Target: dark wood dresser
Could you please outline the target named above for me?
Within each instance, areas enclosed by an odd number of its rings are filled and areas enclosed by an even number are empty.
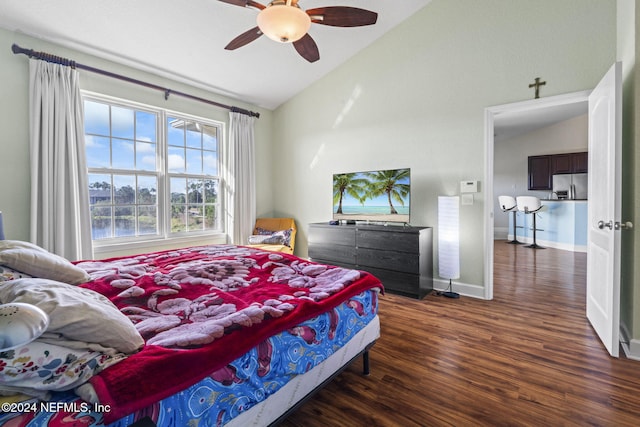
[[[415,298],[422,298],[433,289],[432,239],[433,229],[429,227],[400,226],[394,225],[331,225],[324,223],[314,223],[309,225],[308,252],[312,261],[367,271],[373,274],[382,281],[386,291]]]

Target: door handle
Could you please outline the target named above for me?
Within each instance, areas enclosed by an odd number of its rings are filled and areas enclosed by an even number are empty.
[[[615,230],[626,229],[628,230],[633,228],[633,223],[629,221],[627,221],[622,223],[620,222],[615,222],[614,227]]]
[[[599,221],[598,221],[597,225],[599,229],[603,229],[606,227],[612,230],[613,230],[614,226],[613,221],[610,221],[606,223],[602,220],[601,220]]]

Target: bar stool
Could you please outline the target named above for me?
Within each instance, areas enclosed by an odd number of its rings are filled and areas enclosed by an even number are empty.
[[[533,220],[533,243],[525,247],[536,249],[545,249],[537,244],[536,239],[536,231],[538,230],[536,226],[536,214],[541,211],[544,207],[541,203],[540,199],[536,197],[532,196],[519,196],[516,198],[517,202],[517,207],[520,212],[524,212],[526,214],[532,214]]]
[[[515,198],[511,196],[503,195],[499,197],[499,204],[503,212],[508,213],[510,212],[513,213],[513,240],[506,242],[512,244],[522,244],[523,242],[518,241],[516,233],[517,203]]]

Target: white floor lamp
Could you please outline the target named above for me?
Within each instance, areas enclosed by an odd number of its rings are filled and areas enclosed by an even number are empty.
[[[438,196],[438,256],[439,276],[444,279],[449,279],[449,285],[448,290],[440,294],[452,298],[459,298],[459,294],[452,291],[452,279],[458,279],[460,276],[459,233],[459,207],[460,205],[459,196]]]

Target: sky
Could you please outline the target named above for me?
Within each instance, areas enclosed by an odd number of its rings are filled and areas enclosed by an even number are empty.
[[[128,169],[142,171],[155,171],[158,147],[157,126],[158,115],[154,112],[115,106],[87,100],[84,105],[85,111],[85,139],[88,168],[97,168]],[[216,126],[203,126],[197,123],[173,117],[167,117],[168,161],[168,169],[170,173],[179,173],[217,175],[217,149]]]

